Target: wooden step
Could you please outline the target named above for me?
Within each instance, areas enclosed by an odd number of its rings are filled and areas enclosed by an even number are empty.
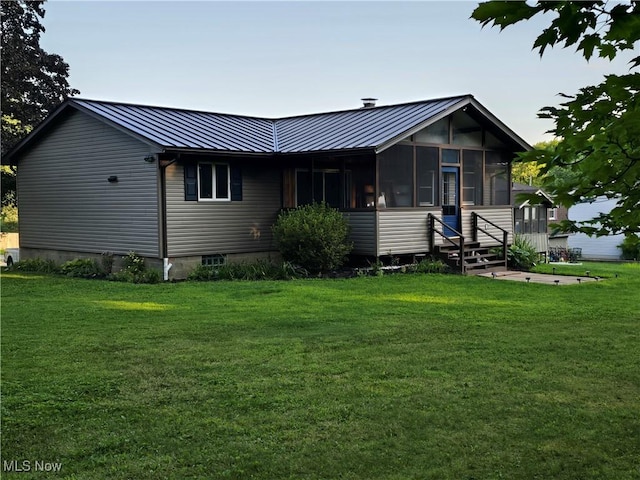
[[[436,253],[443,252],[441,253],[452,251],[459,251],[460,248],[459,245],[454,245],[447,243],[448,244],[434,246]],[[465,251],[469,250],[478,249],[480,248],[480,242],[469,242],[465,244]]]

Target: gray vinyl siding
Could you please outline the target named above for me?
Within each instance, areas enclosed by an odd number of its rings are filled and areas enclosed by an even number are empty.
[[[428,214],[432,213],[440,217],[440,210],[414,209],[391,209],[379,211],[378,222],[379,241],[378,246],[378,255],[389,255],[419,253],[429,252]],[[435,242],[440,245],[441,239],[436,234]]]
[[[158,224],[157,163],[146,163],[143,158],[153,152],[150,146],[84,113],[73,112],[45,134],[39,142],[18,160],[18,189],[21,247],[97,253],[107,252],[123,254],[133,251],[145,256],[158,257]],[[108,183],[107,178],[114,175],[118,177],[118,183]]]
[[[543,253],[548,252],[549,248],[549,241],[547,233],[535,233],[533,234],[521,234],[524,239],[526,240],[535,248],[536,252]]]
[[[271,228],[276,219],[281,207],[281,183],[282,175],[280,170],[268,167],[250,166],[242,167],[243,200],[239,201],[184,201],[184,173],[182,165],[176,164],[167,168],[166,182],[167,186],[167,244],[169,256],[178,256],[266,252],[274,250]]]
[[[513,240],[513,208],[508,206],[500,207],[469,209],[463,209],[461,215],[462,229],[462,233],[466,239],[471,240],[473,236],[472,225],[473,225],[471,215],[474,211],[483,217],[497,225],[508,232],[508,243],[511,244]],[[502,242],[498,242],[489,236],[480,231],[478,231],[478,240],[482,246],[489,246],[498,245]],[[479,226],[490,232],[495,236],[502,240],[502,234],[499,230],[495,229],[489,225],[485,226],[480,219]]]
[[[347,212],[343,214],[348,221],[350,226],[350,238],[354,245],[352,253],[356,255],[366,255],[377,256],[377,211],[364,211],[362,212]]]

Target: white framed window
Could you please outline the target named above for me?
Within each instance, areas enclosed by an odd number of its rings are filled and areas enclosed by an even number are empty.
[[[198,180],[198,200],[203,201],[231,201],[231,196],[229,164],[202,162],[198,164],[197,172]]]
[[[551,220],[557,220],[557,208],[550,208],[548,211],[548,219]]]

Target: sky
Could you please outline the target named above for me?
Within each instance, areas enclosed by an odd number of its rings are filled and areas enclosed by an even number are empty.
[[[359,108],[363,97],[376,97],[380,106],[469,93],[530,144],[553,138],[544,133],[554,125],[549,121],[536,118],[541,107],[560,104],[559,93],[573,94],[583,86],[598,84],[607,73],[627,73],[630,54],[611,61],[595,58],[588,62],[572,48],[548,50],[542,58],[531,48],[536,37],[547,24],[544,18],[530,20],[503,30],[486,27],[469,18],[477,3],[460,1],[365,2],[267,1],[250,2],[178,1],[79,1],[49,0],[45,5],[46,14],[42,22],[46,29],[40,44],[47,52],[61,55],[70,66],[69,84],[80,91],[81,98],[191,109],[271,118]]]

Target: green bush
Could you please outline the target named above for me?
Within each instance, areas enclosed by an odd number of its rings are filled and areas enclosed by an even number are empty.
[[[507,253],[507,263],[509,268],[527,271],[536,265],[539,259],[539,255],[531,243],[526,238],[516,234],[513,244],[509,246]]]
[[[38,258],[34,258],[30,259],[24,259],[19,262],[15,263],[10,269],[14,271],[19,271],[51,274],[52,273],[60,273],[60,267],[52,260],[46,260]]]
[[[250,263],[233,263],[215,267],[211,266],[200,265],[188,276],[188,280],[199,281],[226,280],[286,280],[297,278],[305,277],[307,273],[288,262],[284,262],[280,264],[276,264],[266,260],[257,260],[256,262]]]
[[[301,267],[314,274],[332,271],[342,266],[352,249],[352,243],[348,241],[349,229],[349,223],[338,210],[332,208],[325,203],[314,203],[281,213],[272,229],[276,246],[285,260]]]
[[[90,278],[101,278],[105,276],[105,272],[95,260],[86,258],[82,259],[77,259],[66,262],[60,268],[61,273],[67,276],[73,277]]]
[[[112,274],[108,277],[110,280],[131,283],[158,283],[161,279],[160,273],[156,270],[148,270],[144,258],[134,252],[130,252],[129,254],[123,257],[123,269],[117,272]]]
[[[415,265],[410,266],[408,271],[415,273],[422,273],[426,274],[435,273],[447,273],[449,269],[448,265],[440,259],[430,258],[425,258]]]
[[[0,231],[7,233],[12,232],[18,232],[18,211],[15,200],[15,192],[7,192],[4,196],[0,213]]]
[[[623,242],[618,246],[622,251],[622,259],[629,260],[640,260],[640,235],[630,233],[625,235]]]

